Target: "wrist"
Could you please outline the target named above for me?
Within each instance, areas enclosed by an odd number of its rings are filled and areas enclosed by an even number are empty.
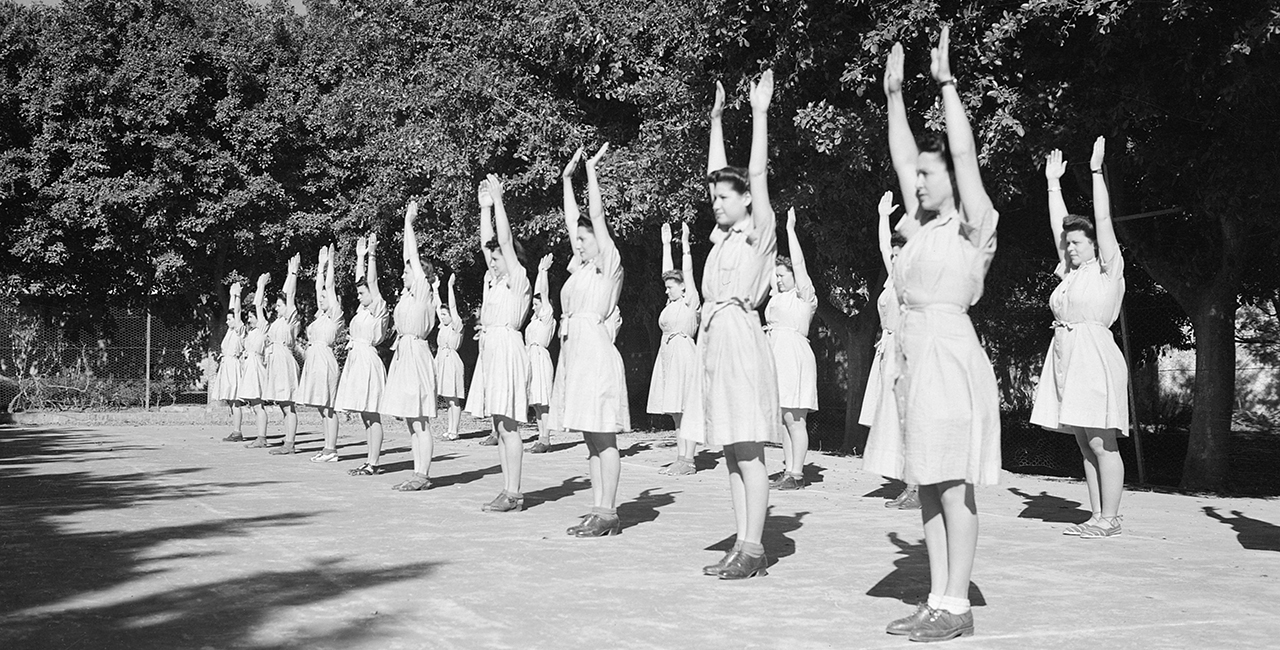
[[[1091,173],[1101,175],[1103,172],[1101,168],[1095,169],[1091,168]]]
[[[1060,190],[1060,180],[1056,179],[1050,179],[1047,184],[1049,190],[1052,191],[1056,190]]]
[[[940,88],[948,86],[956,87],[956,80],[953,76],[947,78],[938,80],[938,85]]]

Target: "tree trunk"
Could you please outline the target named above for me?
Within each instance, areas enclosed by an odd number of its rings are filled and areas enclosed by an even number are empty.
[[[1180,487],[1194,490],[1219,490],[1225,487],[1234,397],[1235,369],[1235,323],[1238,287],[1214,284],[1205,292],[1191,317],[1196,344],[1196,365],[1193,395],[1193,410],[1187,454]]]
[[[820,301],[818,314],[832,331],[842,339],[846,354],[846,393],[844,438],[840,450],[844,454],[860,453],[865,450],[868,433],[868,429],[858,423],[862,403],[874,354],[875,339],[879,329],[879,315],[875,305],[883,284],[883,278],[875,286],[867,304],[856,316],[850,317],[825,301]]]

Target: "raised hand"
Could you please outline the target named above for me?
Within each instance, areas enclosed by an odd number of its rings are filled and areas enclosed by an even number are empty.
[[[878,208],[879,215],[884,218],[888,218],[890,216],[900,207],[893,202],[893,191],[886,191],[879,201]]]
[[[934,80],[940,83],[954,80],[949,61],[949,26],[944,26],[941,33],[937,46],[931,50],[931,62],[930,69]]]
[[[571,179],[581,161],[585,154],[583,148],[578,148],[571,159],[566,165],[562,173],[562,179],[566,180]]]
[[[418,210],[418,204],[416,200],[410,200],[407,206],[406,213],[406,218],[411,221],[417,218]]]
[[[546,271],[550,270],[554,262],[554,256],[549,253],[541,258],[539,262],[538,267],[539,271]]]
[[[288,263],[288,273],[292,275],[296,275],[299,269],[300,265],[300,254],[296,254],[291,257]]]
[[[322,267],[326,264],[328,260],[330,255],[329,251],[328,246],[322,246],[319,250],[317,260],[318,266]]]
[[[669,245],[672,241],[672,230],[669,223],[663,223],[660,227],[660,241],[665,246]]]
[[[489,174],[486,181],[488,192],[492,205],[500,205],[503,201],[503,185],[497,176],[493,174]]]
[[[240,282],[236,281],[231,286],[230,292],[233,297],[237,297],[241,296],[241,286]]]
[[[451,292],[454,288],[455,284],[456,275],[451,273],[449,277],[447,282],[448,288]]]
[[[722,117],[725,99],[725,92],[722,83],[717,80],[714,103],[710,115],[710,119],[714,120],[718,120]]]
[[[488,180],[482,180],[479,185],[478,192],[477,191],[479,205],[483,208],[491,208],[494,204],[490,189]]]
[[[376,232],[371,232],[367,237],[367,250],[371,255],[376,250],[376,246],[378,240]]]
[[[796,213],[794,207],[790,207],[788,211],[786,224],[786,228],[789,232],[795,230],[797,221]]]
[[[761,76],[759,81],[751,84],[749,93],[751,106],[754,113],[766,113],[770,105],[774,86],[772,69],[765,71]]]
[[[1105,137],[1099,136],[1095,141],[1091,157],[1090,164],[1091,171],[1096,172],[1101,171],[1105,156]]]
[[[257,283],[258,291],[262,292],[270,281],[270,273],[262,273],[259,277]]]
[[[366,255],[368,248],[366,239],[363,235],[357,239],[356,246],[356,251],[358,256],[362,257]]]
[[[1046,156],[1045,171],[1045,176],[1048,181],[1058,181],[1065,172],[1067,161],[1063,159],[1062,153],[1059,149],[1054,149]]]
[[[886,96],[901,93],[904,77],[904,51],[901,43],[895,43],[891,49],[886,64],[884,80],[884,88]]]
[[[609,143],[605,142],[594,156],[593,156],[586,161],[586,166],[591,169],[595,168],[597,164],[607,152],[609,147]]]
[[[689,252],[689,242],[690,236],[689,231],[689,227],[687,223],[682,222],[681,227],[681,242],[684,251]]]

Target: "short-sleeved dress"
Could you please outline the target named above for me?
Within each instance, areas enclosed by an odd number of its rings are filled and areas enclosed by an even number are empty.
[[[297,389],[294,394],[294,402],[301,405],[330,408],[334,406],[340,374],[338,363],[332,348],[334,344],[342,319],[341,308],[333,307],[328,311],[317,311],[314,319],[307,328],[307,339],[308,343],[303,366]]]
[[[898,374],[897,364],[898,358],[895,333],[899,326],[899,307],[893,281],[891,276],[886,282],[877,302],[881,330],[866,387],[859,417],[859,424],[870,428],[867,443],[863,455],[863,470],[884,476],[896,478],[902,476],[903,446],[896,401],[894,397],[894,383]]]
[[[547,348],[556,329],[556,323],[551,306],[544,302],[541,314],[535,314],[530,320],[525,330],[525,342],[530,364],[530,372],[528,384],[528,403],[532,406],[550,406],[554,380],[554,366]]]
[[[267,364],[265,357],[268,343],[266,328],[254,327],[249,330],[244,339],[244,348],[241,363],[241,373],[237,388],[237,397],[243,400],[263,400],[268,379]]]
[[[1128,382],[1127,365],[1110,329],[1119,315],[1125,288],[1122,257],[1118,251],[1104,265],[1096,258],[1071,271],[1060,265],[1055,272],[1063,279],[1051,296],[1050,303],[1054,316],[1054,339],[1046,355],[1031,418],[1032,423],[1051,430],[1074,433],[1081,428],[1114,429],[1122,436],[1129,435]]]
[[[709,445],[721,446],[743,442],[776,442],[780,440],[778,390],[774,360],[757,311],[768,292],[776,258],[775,219],[770,219],[756,228],[752,218],[746,218],[727,229],[717,228],[711,235],[714,246],[706,261],[703,277],[701,329],[697,342],[701,379],[700,413],[686,412],[680,432],[682,438]]]
[[[453,320],[448,324],[441,324],[437,331],[437,350],[435,359],[436,377],[436,387],[438,395],[443,398],[465,399],[466,394],[464,365],[458,351],[462,341],[463,327],[461,322]]]
[[[267,385],[264,391],[263,399],[267,401],[284,402],[292,401],[299,379],[299,367],[293,351],[297,327],[297,317],[295,311],[289,309],[272,321],[267,331],[267,335],[270,342],[266,355],[267,367]]]
[[[552,429],[600,433],[624,432],[630,429],[629,410],[624,365],[620,354],[614,344],[608,321],[617,307],[624,275],[619,252],[609,237],[598,237],[599,251],[595,258],[584,262],[575,257],[569,264],[570,276],[561,290],[562,318],[562,342],[560,362],[563,390],[554,392],[549,422]]]
[[[651,377],[646,412],[653,414],[682,414],[687,410],[689,400],[701,397],[696,389],[700,376],[695,339],[698,327],[698,305],[695,292],[689,291],[693,296],[691,301],[689,296],[668,302],[660,314],[658,321],[662,337]]]
[[[380,413],[405,418],[435,417],[437,411],[437,402],[434,359],[426,338],[435,324],[434,292],[425,273],[414,270],[392,314],[397,337],[393,345],[394,355],[387,374],[386,386],[381,399]]]
[[[221,357],[217,374],[210,385],[209,394],[209,400],[234,401],[238,399],[237,393],[241,368],[241,358],[244,348],[244,326],[228,327],[221,342]]]
[[[894,389],[899,411],[903,445],[903,481],[924,486],[957,479],[979,485],[997,484],[1001,468],[998,388],[992,367],[966,312],[982,295],[985,276],[996,248],[995,226],[998,216],[994,209],[973,227],[964,224],[954,208],[923,225],[906,243],[894,264],[894,283],[902,310],[897,338],[899,374]]]
[[[499,278],[493,271],[486,272],[479,327],[480,335],[480,358],[473,376],[465,410],[477,417],[502,416],[521,422],[527,421],[529,358],[520,332],[531,303],[531,287],[523,267],[517,265],[507,274]]]
[[[369,306],[360,306],[349,324],[348,349],[334,404],[336,409],[349,412],[377,413],[379,408],[382,393],[385,387],[386,371],[375,347],[387,336],[387,305],[380,296],[374,298]]]
[[[808,338],[812,320],[817,308],[816,292],[810,283],[773,295],[765,309],[766,330],[775,364],[779,393],[779,407],[786,409],[818,410],[816,360]]]

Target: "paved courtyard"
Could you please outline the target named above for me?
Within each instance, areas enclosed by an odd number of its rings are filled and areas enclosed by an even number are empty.
[[[885,622],[908,613],[927,591],[927,569],[918,514],[883,508],[899,487],[860,470],[860,459],[813,453],[808,490],[772,494],[765,544],[775,562],[767,577],[731,583],[700,575],[730,545],[733,523],[723,464],[718,453],[702,452],[697,476],[669,477],[657,473],[675,454],[659,432],[623,436],[622,536],[579,541],[563,533],[591,505],[584,446],[568,436],[557,436],[553,454],[525,455],[526,512],[488,515],[479,509],[501,489],[497,451],[478,445],[486,425],[465,420],[463,440],[436,443],[432,490],[405,494],[389,489],[412,472],[404,425],[389,423],[383,476],[347,477],[365,455],[358,423],[344,423],[338,464],[312,464],[306,458],[321,445],[317,420],[304,416],[298,456],[279,457],[219,440],[228,430],[221,424],[0,426],[0,648],[883,648],[915,645],[883,633]],[[1140,492],[1125,494],[1123,537],[1092,542],[1059,535],[1064,523],[1088,518],[1080,482],[1008,474],[1002,485],[978,489],[982,531],[972,593],[977,635],[947,646],[981,648],[1152,648],[1275,647],[1280,633],[1280,501]]]

